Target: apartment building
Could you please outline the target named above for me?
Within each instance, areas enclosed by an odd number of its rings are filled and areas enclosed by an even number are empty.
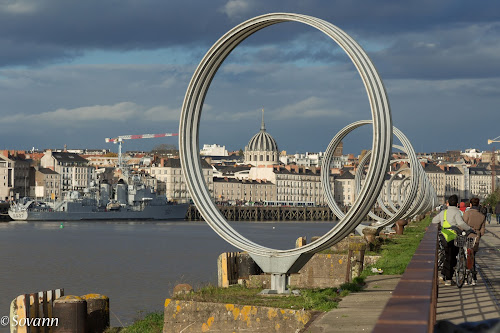
[[[46,168],[40,168],[36,167],[38,168],[34,168],[35,174],[35,183],[31,190],[31,197],[44,200],[57,200],[61,195],[61,175],[53,170]]]
[[[236,202],[240,201],[251,202],[255,202],[272,201],[276,200],[276,185],[268,181],[258,180],[253,180],[230,178],[221,178],[215,177],[213,181],[214,187],[214,196],[216,201],[225,202],[233,201]]]
[[[86,188],[90,187],[91,182],[96,181],[96,176],[95,167],[90,166],[87,160],[75,153],[63,152],[54,152],[48,149],[44,154],[40,161],[41,167],[50,169],[61,175],[60,193],[71,191],[81,191]]]
[[[25,159],[23,153],[4,150],[0,152],[0,200],[6,200],[20,198],[29,196],[30,183],[30,161]]]
[[[154,165],[149,168],[149,174],[158,180],[156,190],[159,194],[163,194],[167,196],[168,200],[175,201],[181,203],[189,202],[191,198],[184,179],[183,171],[181,168],[180,159],[176,158],[171,158],[167,159],[161,159],[159,165]],[[203,175],[208,188],[212,196],[214,191],[213,186],[213,169],[206,161],[201,160]]]

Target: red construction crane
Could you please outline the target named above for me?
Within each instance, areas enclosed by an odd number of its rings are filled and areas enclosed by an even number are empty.
[[[119,144],[118,161],[119,167],[121,170],[122,166],[122,144],[123,140],[137,139],[156,138],[165,137],[178,136],[178,133],[163,133],[161,134],[153,134],[131,135],[127,135],[119,136],[115,138],[105,138],[105,142],[117,143]]]

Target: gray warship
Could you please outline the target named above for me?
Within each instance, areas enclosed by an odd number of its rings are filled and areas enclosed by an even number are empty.
[[[68,221],[91,220],[181,220],[185,218],[186,212],[189,204],[178,204],[168,202],[166,197],[155,193],[150,187],[146,186],[137,178],[131,177],[128,183],[122,180],[117,183],[114,189],[109,183],[102,183],[98,187],[87,189],[83,195],[76,191],[68,193],[63,200],[52,202],[42,202],[25,198],[18,202],[12,204],[8,211],[9,216],[14,220],[21,221]]]

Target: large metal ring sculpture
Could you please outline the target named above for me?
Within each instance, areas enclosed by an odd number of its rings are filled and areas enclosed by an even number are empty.
[[[412,181],[410,186],[409,193],[406,197],[404,202],[398,210],[393,206],[396,213],[390,212],[383,203],[380,197],[376,200],[380,207],[381,206],[383,210],[390,218],[386,220],[375,215],[371,212],[368,212],[368,215],[385,226],[395,222],[405,215],[412,204],[417,192],[418,181],[419,177],[418,168],[420,165],[411,144],[401,131],[394,127],[393,132],[403,145],[403,147],[396,145],[394,147],[401,150],[406,153],[410,162],[412,174]],[[334,138],[326,151],[322,162],[321,177],[321,181],[323,190],[330,208],[339,219],[344,218],[345,214],[338,206],[335,201],[330,185],[329,178],[329,166],[333,157],[334,152],[337,148],[334,142],[336,138]],[[366,163],[371,156],[371,151],[369,151],[360,162],[356,172],[355,195],[357,197],[361,187],[361,179]],[[339,132],[344,132],[346,135],[355,129],[363,125],[372,124],[372,121],[366,120],[352,123]],[[394,175],[389,182],[390,187]],[[358,232],[362,230],[357,228]]]
[[[410,142],[407,138],[401,131],[394,127],[394,133],[404,146],[393,145],[393,148],[398,149],[406,154],[408,158],[402,159],[391,160],[391,163],[398,162],[408,162],[411,167],[402,168],[395,172],[386,183],[386,196],[389,207],[386,207],[381,197],[378,198],[377,203],[382,210],[389,217],[385,219],[371,213],[367,214],[377,222],[370,226],[375,228],[379,231],[384,227],[391,225],[399,219],[410,219],[417,215],[425,212],[432,208],[437,199],[435,192],[422,167]],[[362,174],[367,161],[371,153],[369,150],[360,162],[355,177],[355,196],[360,191]],[[394,205],[391,194],[392,185],[395,178],[401,173],[408,170],[410,171],[410,175],[401,181],[397,189],[396,197],[399,208]],[[360,235],[365,226],[360,225],[355,229]],[[325,162],[326,164],[331,157],[332,153],[327,151]],[[364,124],[370,124],[372,121],[360,121]],[[401,190],[406,183],[405,192]],[[343,213],[338,208],[334,211]]]
[[[330,23],[320,19],[305,15],[286,13],[274,13],[256,17],[244,22],[232,29],[223,36],[211,47],[198,66],[189,84],[184,100],[180,119],[179,140],[180,159],[188,188],[192,198],[204,219],[217,234],[231,244],[249,253],[265,272],[283,275],[297,270],[315,253],[331,246],[349,234],[365,217],[375,202],[382,187],[390,155],[392,143],[392,122],[389,104],[383,83],[370,59],[358,44],[346,33]],[[299,22],[315,28],[330,37],[345,51],[357,69],[366,88],[371,110],[373,126],[372,156],[366,180],[353,206],[340,222],[318,240],[299,248],[284,250],[273,249],[259,245],[247,239],[230,226],[213,202],[204,180],[199,154],[199,127],[203,103],[211,82],[221,64],[234,48],[249,36],[266,27],[283,22]],[[343,136],[341,132],[332,142],[337,146]]]

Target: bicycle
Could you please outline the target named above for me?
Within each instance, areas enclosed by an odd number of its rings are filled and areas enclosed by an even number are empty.
[[[467,231],[463,231],[454,225],[452,228],[457,234],[457,235],[454,241],[454,244],[459,250],[457,257],[457,262],[454,273],[455,277],[455,281],[458,288],[461,288],[466,280],[470,284],[472,284],[472,271],[474,268],[474,254],[473,249],[475,244],[476,238],[470,237],[468,236],[473,232],[475,235],[475,231],[471,229]]]
[[[444,266],[445,250],[443,243],[444,242],[446,242],[444,238],[440,232],[439,237],[438,244],[438,248],[437,259],[438,257],[437,268],[438,272],[442,272],[443,266]]]

